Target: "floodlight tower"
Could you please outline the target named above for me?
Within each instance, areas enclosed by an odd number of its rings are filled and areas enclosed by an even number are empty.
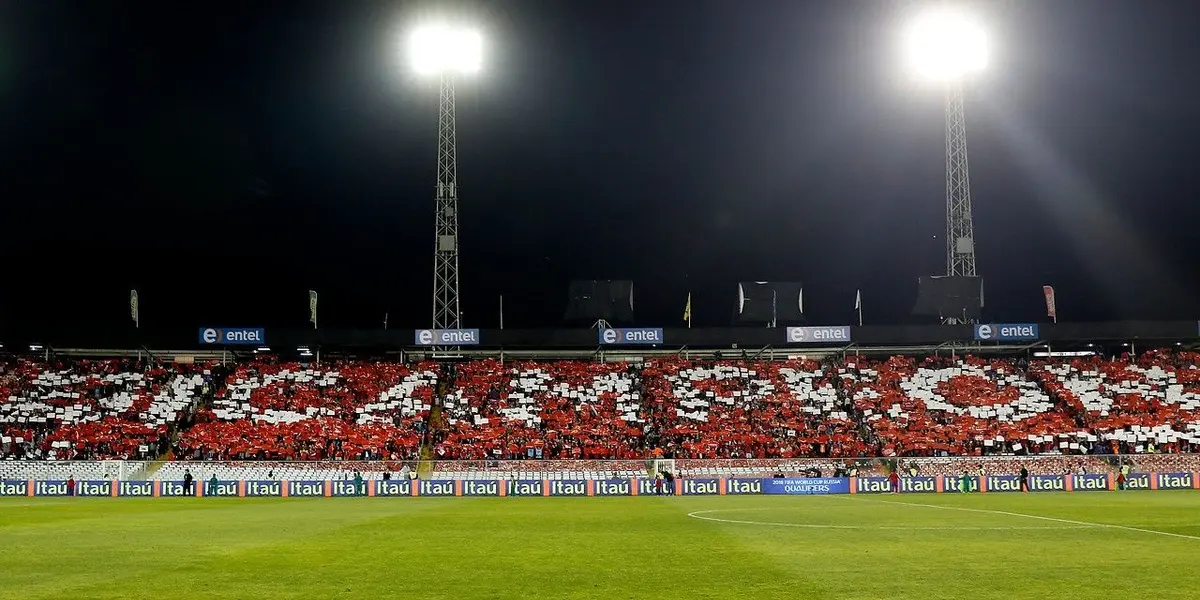
[[[410,39],[410,52],[415,70],[423,75],[437,75],[441,78],[438,108],[438,156],[437,165],[433,300],[432,327],[436,329],[457,329],[461,326],[459,295],[457,166],[455,108],[455,82],[458,77],[478,72],[481,64],[482,46],[480,35],[474,30],[446,25],[426,25],[414,31]]]
[[[976,276],[976,267],[963,96],[963,83],[966,78],[981,71],[988,63],[987,39],[983,29],[969,14],[945,4],[928,7],[912,21],[905,35],[905,57],[910,67],[920,78],[944,84],[946,92],[946,276]]]

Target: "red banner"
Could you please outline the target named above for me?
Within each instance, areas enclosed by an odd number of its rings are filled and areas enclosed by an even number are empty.
[[[1043,290],[1045,298],[1046,307],[1048,316],[1056,319],[1056,313],[1055,292],[1052,286],[1047,285],[1043,286]]]

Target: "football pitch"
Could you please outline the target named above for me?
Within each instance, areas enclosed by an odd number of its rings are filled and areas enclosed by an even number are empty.
[[[1200,491],[1161,492],[952,495],[567,498],[104,499],[0,499],[0,599],[131,599],[177,597],[193,599],[466,598],[636,598],[1007,599],[1015,598],[1058,599],[1144,597],[1194,599],[1200,595]]]

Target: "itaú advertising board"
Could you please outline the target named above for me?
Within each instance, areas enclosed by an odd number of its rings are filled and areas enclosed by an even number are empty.
[[[643,477],[602,479],[430,480],[353,481],[349,480],[240,480],[198,481],[188,491],[180,481],[152,480],[127,481],[113,480],[86,480],[74,482],[74,488],[65,480],[0,480],[0,496],[38,496],[191,498],[228,497],[366,497],[377,498],[493,496],[498,497],[585,497],[690,495],[787,495],[880,494],[892,492],[888,478],[871,476],[855,478],[679,478],[670,484]],[[1107,474],[1031,475],[1025,482],[1030,492],[1091,492],[1117,490],[1117,476]],[[1126,478],[1125,490],[1161,490],[1200,489],[1200,472],[1133,473]],[[959,493],[963,480],[958,476],[900,477],[900,493]],[[1024,492],[1018,475],[968,476],[967,485],[971,493]]]

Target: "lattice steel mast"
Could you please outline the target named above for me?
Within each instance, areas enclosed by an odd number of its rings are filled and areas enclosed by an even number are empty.
[[[947,276],[976,276],[976,267],[968,160],[962,86],[959,81],[950,82],[947,94],[946,117],[946,178]]]
[[[454,74],[443,72],[441,76],[439,107],[438,144],[433,301],[433,328],[438,329],[460,329],[458,242],[458,216],[455,105]]]

